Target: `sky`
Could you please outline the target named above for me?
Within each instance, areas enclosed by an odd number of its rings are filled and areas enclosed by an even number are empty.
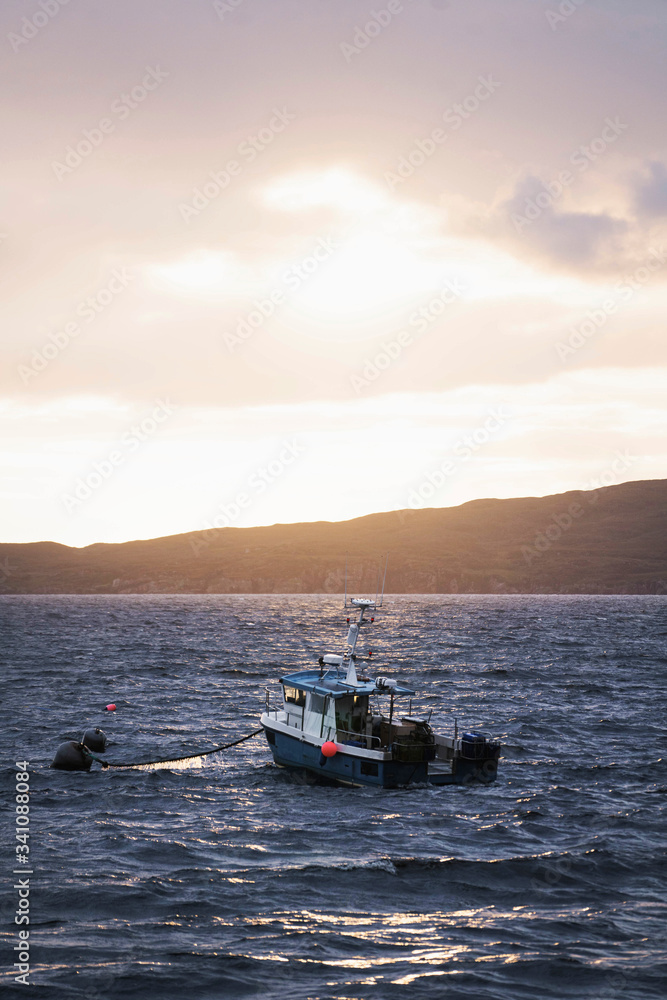
[[[4,165],[0,197],[0,541],[52,540],[77,546],[219,527],[352,518],[377,511],[450,506],[483,497],[536,496],[666,476],[667,144],[664,116],[667,68],[667,4],[660,0],[283,0],[4,0],[0,10],[0,121]]]

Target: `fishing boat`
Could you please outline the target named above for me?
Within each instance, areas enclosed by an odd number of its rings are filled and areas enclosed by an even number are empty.
[[[353,613],[347,620],[349,626],[343,654],[322,654],[316,668],[280,676],[280,707],[272,708],[270,692],[267,688],[266,706],[260,720],[275,763],[281,767],[302,771],[345,785],[393,788],[415,783],[439,785],[460,785],[472,782],[490,783],[496,779],[501,745],[478,732],[464,732],[459,736],[457,723],[451,736],[436,734],[430,726],[430,719],[412,715],[411,700],[417,692],[387,676],[369,677],[372,652],[366,659],[356,652],[362,628],[372,622],[384,599],[384,582],[381,599],[354,598],[348,603],[346,586],[344,609]],[[407,712],[400,707],[407,700]]]

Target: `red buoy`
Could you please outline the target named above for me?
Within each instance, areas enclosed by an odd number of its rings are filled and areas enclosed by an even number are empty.
[[[337,752],[337,748],[335,743],[331,741],[327,741],[322,745],[321,750],[323,755],[328,758],[333,757]]]
[[[106,710],[109,711],[115,711],[116,709],[116,705],[114,704],[109,704],[106,706]]]

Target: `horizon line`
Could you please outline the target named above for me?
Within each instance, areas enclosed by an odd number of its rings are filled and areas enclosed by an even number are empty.
[[[509,497],[494,497],[490,496],[478,497],[453,505],[394,508],[387,510],[374,511],[339,520],[316,519],[311,521],[275,522],[241,526],[228,525],[218,527],[214,526],[178,531],[164,535],[129,538],[114,542],[96,541],[81,545],[73,545],[50,539],[36,539],[28,541],[0,541],[0,546],[55,545],[70,549],[82,550],[97,546],[116,546],[141,542],[149,542],[189,535],[195,535],[211,531],[248,531],[257,529],[320,524],[337,525],[385,514],[417,514],[421,512],[440,510],[452,510],[474,503],[489,501],[501,503],[523,500],[537,500],[577,493],[594,493],[626,486],[632,483],[650,483],[667,482],[667,477],[662,478],[627,480],[620,483],[613,483],[588,489],[573,488],[557,493],[550,493]]]

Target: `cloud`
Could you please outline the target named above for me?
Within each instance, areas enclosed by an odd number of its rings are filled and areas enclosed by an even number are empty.
[[[667,215],[667,167],[661,161],[652,161],[648,166],[643,176],[638,179],[635,197],[636,210],[639,215],[651,217],[661,217]]]
[[[310,516],[314,482],[326,481],[331,468],[343,468],[365,407],[384,407],[376,423],[385,443],[357,478],[372,492],[355,498],[337,490],[316,494],[322,516],[341,516],[405,501],[374,485],[412,461],[421,426],[411,427],[396,456],[390,428],[405,399],[475,388],[492,403],[499,383],[515,398],[535,400],[552,429],[524,459],[525,480],[482,472],[456,498],[487,492],[487,481],[515,493],[572,486],[572,467],[551,475],[562,449],[561,411],[543,409],[545,385],[563,396],[569,414],[571,378],[584,368],[622,373],[600,390],[604,399],[618,399],[641,365],[667,365],[665,267],[648,272],[649,249],[667,244],[666,150],[662,146],[665,0],[588,0],[553,32],[545,16],[545,0],[413,0],[347,63],[340,49],[368,19],[356,0],[245,0],[220,16],[212,2],[110,3],[69,4],[2,62],[0,124],[7,145],[0,198],[0,396],[9,401],[8,431],[16,435],[24,404],[44,408],[44,422],[31,428],[44,444],[17,437],[36,471],[47,461],[56,478],[72,438],[59,401],[93,396],[117,403],[119,425],[166,396],[184,412],[194,405],[208,409],[179,445],[179,417],[148,443],[139,460],[162,470],[161,493],[182,488],[181,510],[157,525],[158,496],[131,530],[150,533],[194,524],[188,461],[196,454],[205,490],[211,469],[243,486],[247,421],[258,420],[257,440],[273,429],[276,406],[301,408],[285,433],[311,426],[312,407],[326,407],[311,449],[323,462],[286,494],[279,516]],[[110,487],[108,517],[148,486],[128,460],[128,489],[121,469]],[[9,0],[0,5],[0,35],[18,31],[39,5]],[[31,519],[24,537],[57,532],[45,520],[40,476],[29,516],[17,501],[14,517]],[[590,453],[610,448],[631,407],[614,424],[601,405]],[[72,444],[70,478],[106,452],[105,440],[95,445]],[[151,66],[169,75],[145,100],[131,97]],[[490,101],[470,100],[482,76],[498,82]],[[429,427],[436,452],[449,418],[446,413]],[[582,346],[562,361],[554,346],[574,337]],[[104,427],[99,411],[80,418],[92,435]],[[568,419],[568,454],[581,424],[578,412]],[[65,157],[82,162],[65,175],[52,167]],[[366,386],[356,396],[350,377],[367,371]],[[350,430],[333,450],[328,444],[347,420]],[[622,275],[636,276],[635,287],[615,287]],[[450,302],[441,295],[454,281],[459,290]],[[402,162],[400,185],[386,182]],[[210,427],[221,447],[203,440]],[[34,366],[25,383],[19,366]],[[539,483],[529,469],[546,469]],[[103,535],[89,525],[87,539]],[[160,452],[173,437],[166,461]]]
[[[628,221],[603,212],[569,211],[560,210],[557,201],[566,189],[560,181],[542,182],[538,177],[528,176],[519,181],[512,197],[501,206],[500,215],[515,231],[520,240],[524,241],[529,255],[537,251],[544,259],[573,270],[598,268],[618,256],[630,227]]]
[[[72,544],[155,536],[205,528],[223,511],[229,512],[243,490],[251,499],[232,523],[241,525],[352,517],[375,511],[406,508],[413,490],[434,475],[438,491],[430,490],[429,505],[446,506],[485,496],[529,496],[587,487],[611,466],[620,448],[635,458],[618,479],[659,478],[666,466],[664,369],[619,370],[566,372],[520,386],[498,382],[430,393],[408,393],[329,404],[320,401],[249,407],[178,407],[168,396],[131,406],[100,398],[64,400],[47,408],[38,403],[0,409],[0,436],[3,440],[0,513],[4,539],[29,540],[47,537]],[[299,457],[282,472],[268,476],[262,490],[249,488],[254,472],[270,468],[287,446]],[[82,479],[92,485],[88,493],[80,489],[81,504],[65,503]],[[345,487],[337,488],[340,469],[345,469]],[[452,474],[438,475],[444,465],[452,466]]]
[[[499,207],[484,217],[482,229],[458,233],[443,210],[412,199],[407,189],[390,192],[365,172],[334,164],[274,173],[205,211],[217,214],[218,236],[203,232],[181,244],[130,241],[126,253],[93,260],[90,274],[78,259],[43,279],[39,299],[31,291],[6,302],[0,311],[6,326],[0,384],[7,396],[51,399],[93,391],[133,402],[167,393],[179,403],[235,406],[353,398],[361,385],[365,398],[412,391],[439,391],[471,383],[486,384],[500,378],[517,385],[547,377],[560,363],[553,346],[568,337],[609,294],[619,303],[617,311],[569,362],[568,366],[663,363],[667,346],[659,334],[664,303],[657,289],[667,270],[653,268],[638,297],[621,298],[598,268],[606,253],[625,261],[626,225],[600,212],[563,212],[536,176],[525,178]],[[455,286],[454,297],[443,308],[442,292]],[[526,219],[520,233],[512,217]],[[535,204],[536,218],[525,206]]]
[[[653,169],[650,178],[643,176],[641,183],[607,174],[592,175],[583,186],[571,171],[564,170],[547,176],[533,172],[523,173],[509,185],[510,190],[489,203],[468,204],[462,199],[453,199],[450,217],[453,228],[462,235],[473,236],[501,247],[545,272],[569,274],[594,284],[617,278],[639,267],[654,250],[662,251],[667,241],[667,230],[659,218],[663,198],[667,199],[667,184],[663,193],[662,185],[667,178],[662,169]],[[663,269],[655,275],[655,283],[667,282],[667,269]],[[636,213],[634,207],[641,198],[646,209]]]

